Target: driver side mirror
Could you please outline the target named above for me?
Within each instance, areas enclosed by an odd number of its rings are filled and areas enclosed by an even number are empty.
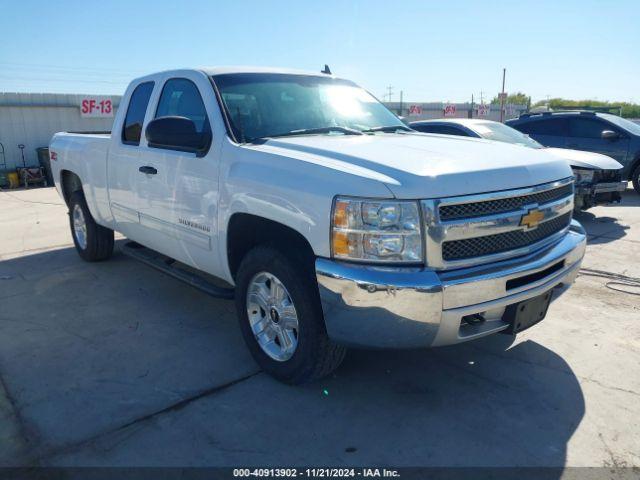
[[[620,136],[617,132],[610,130],[603,130],[601,134],[601,138],[607,140],[614,141],[612,140],[616,140],[621,137]]]
[[[195,124],[191,119],[179,116],[168,116],[157,118],[151,121],[146,127],[145,134],[150,147],[159,148],[163,148],[196,153],[206,150],[211,140],[211,136],[210,132],[197,132]]]

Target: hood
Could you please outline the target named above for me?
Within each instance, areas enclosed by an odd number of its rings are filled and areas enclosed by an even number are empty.
[[[565,160],[546,152],[546,149],[535,149],[480,139],[430,134],[409,133],[405,134],[382,134],[357,136],[327,135],[274,138],[260,145],[253,145],[248,148],[267,152],[321,165],[358,176],[378,180],[384,183],[397,198],[417,199],[464,195],[519,188],[540,184],[572,176],[572,171]],[[335,192],[345,194],[349,192]]]
[[[619,162],[608,156],[598,153],[578,150],[557,148],[544,148],[545,151],[565,160],[568,161],[571,166],[594,169],[616,170],[624,167]]]

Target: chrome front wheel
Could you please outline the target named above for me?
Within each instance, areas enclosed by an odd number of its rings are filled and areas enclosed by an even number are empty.
[[[247,313],[252,332],[260,348],[271,358],[282,363],[289,360],[295,352],[298,345],[298,333],[299,329],[298,316],[292,298],[284,284],[274,275],[265,271],[255,274],[249,283],[246,295],[246,305]]]

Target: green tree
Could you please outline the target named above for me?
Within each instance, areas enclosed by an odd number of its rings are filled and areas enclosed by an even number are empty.
[[[525,105],[530,106],[531,98],[524,93],[518,91],[517,93],[513,94],[508,94],[504,104]],[[500,100],[498,96],[496,96],[491,100],[491,104],[500,104]]]
[[[627,102],[612,102],[587,99],[583,100],[572,100],[560,98],[554,98],[552,99],[539,101],[534,104],[533,107],[548,105],[551,109],[568,108],[591,108],[595,107],[606,108],[610,108],[612,113],[620,113],[622,117],[631,118],[640,118],[640,104],[638,104]]]

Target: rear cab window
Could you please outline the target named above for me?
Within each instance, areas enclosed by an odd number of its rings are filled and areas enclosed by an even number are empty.
[[[125,118],[122,133],[122,143],[130,145],[139,145],[145,116],[147,108],[154,86],[154,82],[144,82],[137,86],[132,93]]]

